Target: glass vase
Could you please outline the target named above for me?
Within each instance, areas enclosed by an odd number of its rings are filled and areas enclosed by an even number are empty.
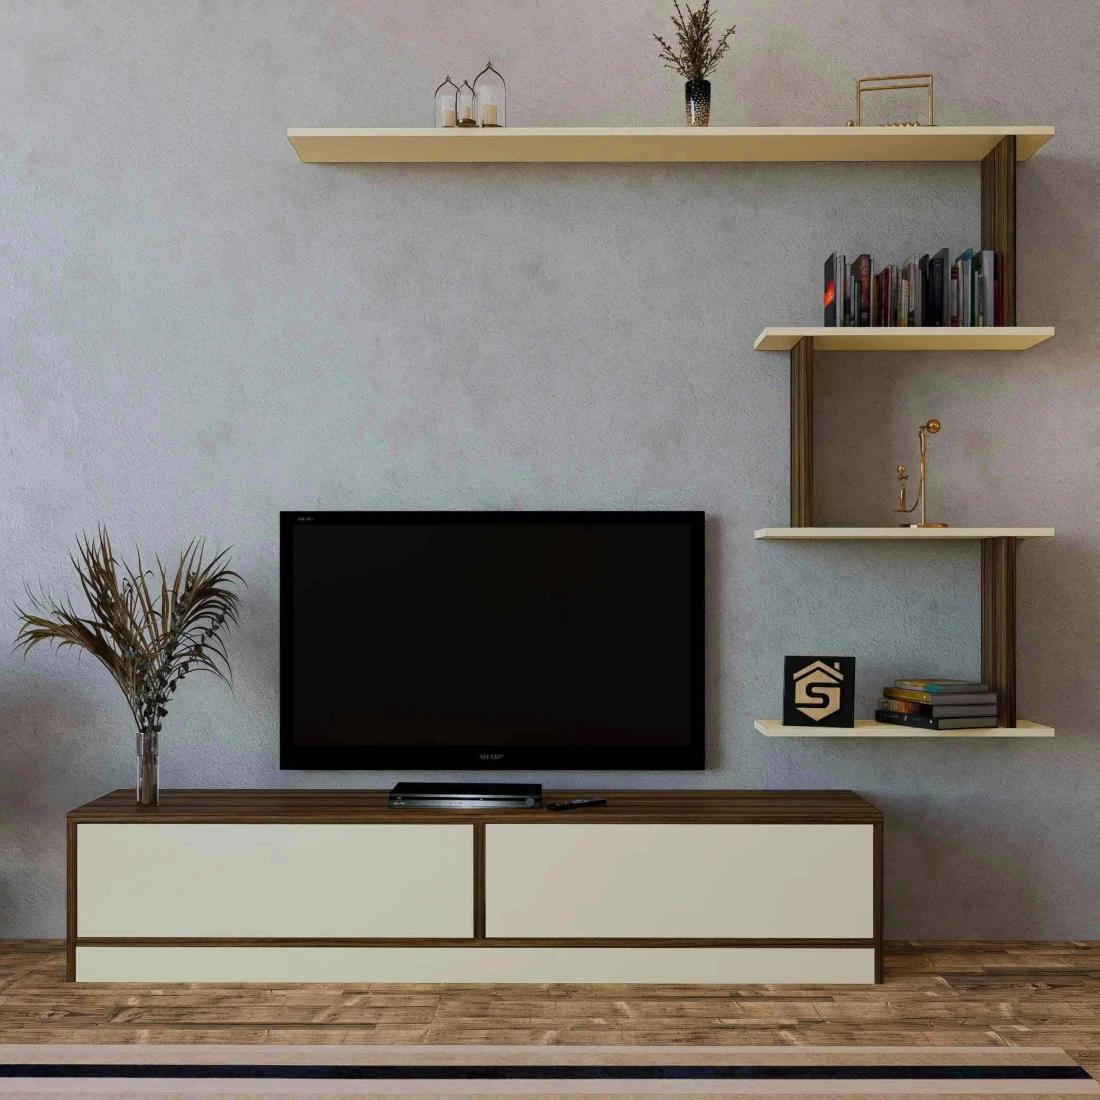
[[[709,80],[703,79],[688,80],[685,85],[685,97],[686,121],[688,126],[704,127],[709,125],[711,86]]]
[[[481,127],[502,127],[506,125],[506,87],[504,79],[489,61],[475,79],[472,86],[475,98],[474,118]]]
[[[152,730],[139,730],[137,736],[137,756],[136,799],[138,806],[157,806],[159,799],[159,734]]]
[[[434,125],[438,128],[454,128],[457,120],[457,100],[458,88],[450,79],[448,74],[443,83],[438,86],[434,94]]]

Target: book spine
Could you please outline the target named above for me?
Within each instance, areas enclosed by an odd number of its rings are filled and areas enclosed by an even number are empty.
[[[836,327],[838,312],[836,266],[837,256],[835,252],[827,258],[824,267],[823,307],[823,326],[828,327]]]
[[[894,681],[893,688],[921,691],[947,695],[964,693],[989,692],[988,684],[983,681],[967,681],[950,679],[944,680],[912,678],[900,678]]]
[[[879,701],[879,709],[885,711],[902,714],[919,714],[924,713],[924,708],[928,705],[909,701],[884,698]]]
[[[940,315],[938,323],[944,327],[949,327],[951,323],[951,267],[950,254],[948,248],[942,248],[938,254],[940,262],[939,266],[941,283],[941,304]]]
[[[960,290],[959,273],[959,265],[956,263],[951,266],[950,299],[950,327],[958,327],[960,324],[960,307],[959,294]]]
[[[883,710],[875,710],[875,720],[884,723],[923,728],[936,728],[936,719],[918,714],[906,714]]]
[[[996,718],[975,716],[971,717],[938,718],[921,715],[900,714],[884,710],[876,710],[875,715],[876,720],[881,723],[939,730],[992,728],[996,723]]]
[[[920,703],[944,703],[949,700],[946,696],[924,691],[903,688],[885,687],[882,693],[886,698],[903,700]],[[960,692],[953,694],[950,700],[954,705],[986,705],[997,704],[997,692]]]
[[[869,254],[861,254],[854,263],[854,272],[856,276],[858,295],[857,303],[858,307],[858,319],[857,324],[862,327],[871,327],[871,258]]]
[[[929,255],[923,254],[918,263],[919,292],[917,296],[918,326],[927,326],[932,323],[929,318],[929,286],[930,282],[929,275]]]
[[[848,323],[848,285],[846,256],[839,254],[834,254],[834,276],[836,284],[837,302],[837,316],[836,323],[839,328]]]
[[[983,292],[982,303],[983,325],[990,326],[997,324],[997,317],[995,305],[996,293],[996,253],[991,250],[981,250],[981,261]]]
[[[938,253],[929,260],[929,306],[927,323],[937,327],[941,325],[944,305],[944,288],[943,267],[941,258]]]
[[[1001,288],[1002,284],[1002,256],[1001,252],[994,252],[994,323],[999,326],[1005,325]]]

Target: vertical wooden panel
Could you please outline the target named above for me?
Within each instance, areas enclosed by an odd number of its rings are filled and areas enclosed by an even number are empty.
[[[790,351],[790,525],[796,527],[813,526],[813,339],[808,337],[799,341]]]
[[[997,250],[1001,255],[1001,278],[1000,295],[1001,312],[1004,325],[1016,325],[1016,137],[1010,136],[1003,139],[981,162],[981,248]]]
[[[473,840],[474,850],[473,854],[474,864],[474,898],[473,937],[480,940],[485,938],[485,895],[486,871],[485,848],[485,822],[476,822],[474,826]]]
[[[883,858],[884,838],[884,822],[876,822],[874,826],[873,857],[873,897],[874,921],[873,934],[875,943],[874,950],[874,982],[880,984],[884,981],[883,970],[883,916],[884,864]]]
[[[1015,538],[982,539],[981,550],[981,628],[982,678],[996,691],[1000,693],[998,708],[998,725],[1005,727],[1015,727],[1017,718],[1016,709],[1016,561],[1017,547]]]
[[[77,934],[77,823],[68,820],[67,825],[66,869],[66,981],[76,981],[76,953],[75,946]]]

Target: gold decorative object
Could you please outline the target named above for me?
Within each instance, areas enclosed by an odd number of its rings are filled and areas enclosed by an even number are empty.
[[[927,422],[919,427],[919,483],[917,500],[910,506],[906,507],[906,482],[909,477],[905,466],[899,465],[896,469],[899,485],[898,503],[895,512],[903,514],[912,513],[919,505],[921,518],[919,523],[903,523],[898,526],[916,528],[946,528],[948,524],[927,521],[926,456],[926,435],[938,433],[941,429],[941,421],[931,417]]]
[[[890,91],[917,88],[927,88],[928,126],[934,126],[934,81],[932,73],[921,73],[866,77],[860,78],[856,80],[856,118],[847,122],[849,127],[862,125],[861,97],[864,92]],[[885,124],[902,127],[912,127],[924,125],[918,121]]]
[[[468,81],[464,81],[456,93],[456,126],[462,128],[472,128],[478,125],[475,113],[475,95],[472,87]]]

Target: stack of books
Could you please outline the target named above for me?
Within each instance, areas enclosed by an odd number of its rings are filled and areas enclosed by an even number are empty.
[[[885,687],[875,717],[877,722],[939,730],[996,727],[998,694],[989,690],[987,683],[952,679],[903,678],[895,680],[894,685]]]
[[[947,247],[935,253],[908,257],[902,264],[881,266],[877,271],[871,255],[862,254],[849,264],[845,255],[834,253],[826,260],[824,272],[824,326],[829,327],[974,327],[1003,325],[1000,290],[1001,256],[997,251],[965,249],[952,264]]]

